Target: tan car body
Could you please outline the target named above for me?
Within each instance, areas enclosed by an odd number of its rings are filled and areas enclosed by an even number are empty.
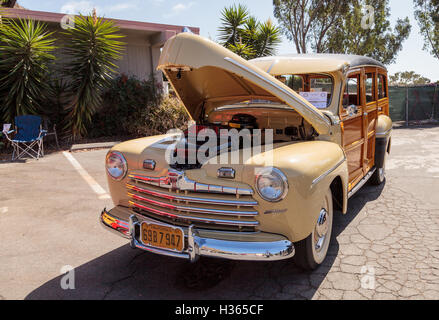
[[[344,146],[343,118],[339,116],[346,76],[350,69],[349,61],[336,56],[332,57],[317,56],[305,58],[272,57],[251,61],[247,61],[209,40],[187,33],[175,36],[166,43],[159,62],[159,67],[167,77],[192,118],[197,122],[204,112],[214,118],[216,108],[223,105],[238,103],[246,99],[255,99],[279,101],[294,110],[316,130],[319,135],[312,141],[298,141],[275,144],[273,152],[273,166],[283,172],[288,179],[289,192],[284,199],[275,203],[264,201],[256,191],[251,197],[259,203],[254,207],[259,214],[254,218],[259,224],[254,232],[242,233],[200,228],[196,233],[201,237],[251,242],[286,240],[295,243],[304,239],[310,235],[318,218],[325,194],[330,189],[342,212],[347,213],[348,195],[367,178],[369,171],[364,171],[355,185],[349,177],[349,163]],[[127,215],[132,214],[126,184],[130,182],[129,174],[145,175],[157,178],[166,176],[171,169],[164,156],[163,141],[172,140],[173,134],[160,136],[143,138],[116,145],[110,152],[116,151],[122,153],[127,162],[128,174],[122,181],[116,181],[108,175],[108,183],[114,204],[120,208],[127,208],[125,214],[120,213],[112,216],[127,221]],[[320,73],[330,75],[334,82],[334,94],[330,106],[324,110],[318,109],[276,78],[278,74]],[[202,168],[185,171],[186,177],[201,184],[221,185],[226,187],[255,189],[255,170],[259,165],[259,155],[251,158],[244,163],[225,165],[235,170],[236,174],[233,180],[217,178],[217,170],[225,166],[220,164],[206,164]],[[392,124],[387,111],[376,117],[373,124],[373,134],[384,135],[388,146]],[[155,160],[155,170],[143,170],[144,160]],[[230,255],[225,258],[241,259]],[[144,219],[136,213],[138,219]],[[104,223],[108,228],[110,223]]]

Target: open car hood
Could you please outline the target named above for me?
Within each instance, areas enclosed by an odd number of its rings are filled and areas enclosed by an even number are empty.
[[[225,48],[205,38],[188,33],[181,33],[168,40],[163,49],[159,62],[158,68],[164,72],[179,97],[194,120],[198,121],[215,108],[227,104],[237,103],[252,99],[278,101],[286,104],[297,111],[306,121],[312,125],[319,134],[328,134],[330,130],[330,121],[322,112],[287,86],[259,68]]]

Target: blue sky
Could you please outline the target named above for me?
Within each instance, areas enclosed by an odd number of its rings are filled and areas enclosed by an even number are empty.
[[[220,12],[225,6],[229,6],[235,3],[240,3],[248,6],[252,14],[263,20],[271,17],[274,22],[272,0],[126,0],[122,1],[108,0],[17,0],[21,5],[28,9],[46,11],[70,13],[75,13],[79,12],[86,13],[90,12],[93,7],[97,8],[98,14],[113,18],[180,25],[200,27],[202,36],[209,37],[215,40],[218,35],[217,29],[220,24]],[[435,81],[439,80],[439,61],[435,59],[427,52],[422,50],[424,42],[413,14],[413,0],[390,0],[392,24],[399,17],[409,17],[412,24],[412,31],[409,39],[404,42],[403,49],[399,54],[396,63],[388,67],[391,74],[400,71],[412,70]],[[285,39],[278,50],[278,54],[295,52],[295,46]]]

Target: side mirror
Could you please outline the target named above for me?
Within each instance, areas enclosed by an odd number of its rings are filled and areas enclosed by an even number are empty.
[[[358,113],[358,107],[355,105],[350,105],[348,108],[349,117],[350,116],[352,116]]]

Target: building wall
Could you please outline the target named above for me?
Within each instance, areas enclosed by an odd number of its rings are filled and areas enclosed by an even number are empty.
[[[119,66],[119,72],[125,74],[129,76],[135,76],[140,79],[146,79],[150,78],[151,72],[151,62],[150,46],[145,43],[144,44],[138,43],[129,43],[128,41],[122,60],[117,63]]]
[[[142,80],[147,80],[151,78],[152,73],[157,66],[153,64],[151,52],[152,48],[150,42],[150,38],[148,34],[142,34],[140,35],[120,32],[126,36],[121,40],[126,44],[122,59],[117,62],[119,68],[119,72],[130,76],[134,76]]]
[[[137,35],[129,32],[119,31],[125,37],[119,40],[125,43],[125,45],[121,60],[115,61],[118,67],[116,77],[120,74],[124,74],[128,76],[134,76],[141,80],[150,80],[153,70],[154,72],[157,83],[162,83],[161,73],[156,70],[161,51],[160,47],[152,46],[150,42],[150,34],[144,34]],[[62,29],[54,25],[50,25],[49,30],[55,33],[54,36],[57,40],[56,44],[57,48],[53,54],[57,57],[56,66],[58,71],[63,66],[68,58],[65,53],[64,44],[68,41],[67,36],[62,33]]]

